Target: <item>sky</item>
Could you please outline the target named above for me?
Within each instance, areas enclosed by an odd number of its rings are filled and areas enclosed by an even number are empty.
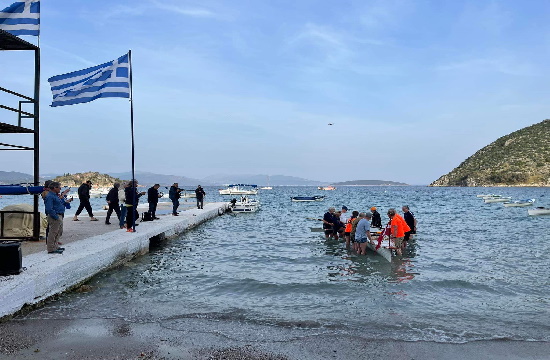
[[[130,103],[127,98],[101,99],[85,104],[52,108],[47,78],[111,61],[132,50],[135,162],[136,170],[198,178],[219,174],[251,174],[284,175],[329,182],[365,179],[398,181],[416,185],[428,184],[447,173],[475,152],[500,137],[550,117],[550,2],[543,1],[340,0],[225,0],[127,0],[107,1],[41,0],[41,90],[40,94],[41,148],[40,172],[44,174],[90,171],[123,172],[131,169]],[[32,96],[33,60],[32,52],[0,52],[0,86]],[[32,173],[32,153],[24,151],[0,151],[0,170]],[[32,144],[32,138],[12,137],[1,133],[0,142]],[[0,122],[16,123],[15,114],[0,109]],[[17,107],[17,98],[2,94],[0,104]],[[14,0],[0,0],[0,9],[10,5]],[[22,37],[36,45],[36,37]]]

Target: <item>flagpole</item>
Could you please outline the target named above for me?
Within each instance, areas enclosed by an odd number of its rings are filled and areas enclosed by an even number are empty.
[[[132,224],[127,224],[127,228],[128,227],[132,226],[133,231],[135,232],[135,224],[137,219],[135,219],[135,215],[137,204],[136,194],[137,192],[135,181],[135,158],[134,135],[134,122],[133,99],[133,90],[132,75],[132,71],[131,50],[129,50],[129,74],[130,96],[130,101],[131,107],[130,111],[131,117],[131,154],[132,190],[133,197],[132,201],[132,205],[131,211],[135,212],[131,218],[134,219]]]

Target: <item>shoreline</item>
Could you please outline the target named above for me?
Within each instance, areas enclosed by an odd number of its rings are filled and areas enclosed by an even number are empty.
[[[93,318],[89,319],[40,319],[28,317],[0,324],[0,359],[12,360],[29,359],[197,359],[285,360],[356,359],[444,359],[454,360],[465,359],[547,359],[550,352],[550,343],[506,340],[493,340],[477,341],[461,344],[420,341],[411,342],[394,340],[369,339],[363,336],[352,336],[328,334],[303,334],[300,330],[228,321],[216,321],[205,319],[188,319],[145,320],[138,322],[131,322],[120,319]]]

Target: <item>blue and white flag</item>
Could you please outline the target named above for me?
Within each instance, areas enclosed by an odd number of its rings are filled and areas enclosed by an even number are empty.
[[[99,98],[114,97],[130,98],[129,63],[129,54],[125,54],[117,59],[104,64],[65,74],[52,77],[48,80],[52,89],[53,99],[52,107],[76,104],[90,102]]]
[[[22,35],[26,35],[39,36],[40,18],[40,0],[22,0],[14,3],[1,11],[0,12],[0,30],[3,30],[17,36]]]

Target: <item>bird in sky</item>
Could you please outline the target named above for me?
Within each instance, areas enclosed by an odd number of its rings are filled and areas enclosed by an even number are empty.
[[[333,123],[328,123],[328,125],[333,125]]]

